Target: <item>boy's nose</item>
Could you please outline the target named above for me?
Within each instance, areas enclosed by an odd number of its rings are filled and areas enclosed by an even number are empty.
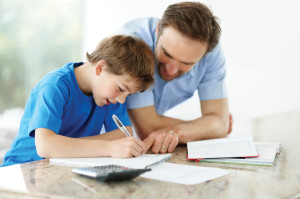
[[[116,101],[122,104],[124,103],[127,95],[125,94],[121,95],[119,95],[116,99]]]

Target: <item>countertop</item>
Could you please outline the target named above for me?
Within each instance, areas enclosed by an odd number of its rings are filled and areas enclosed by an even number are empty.
[[[137,198],[141,199],[152,198],[218,198],[270,198],[274,199],[279,198],[287,198],[291,199],[300,198],[300,121],[300,110],[254,119],[252,129],[253,140],[259,142],[280,142],[283,148],[274,167],[262,166],[240,165],[216,163],[195,162],[187,160],[186,152],[186,145],[178,146],[172,154],[172,158],[167,162],[205,167],[221,168],[230,171],[228,175],[209,181],[195,185],[184,185],[154,180],[138,177],[133,180],[128,181],[104,183],[85,177],[77,175],[71,172],[72,167],[62,166],[51,164],[47,159],[23,164],[0,168],[0,172],[2,171],[0,178],[0,198],[20,198],[24,199],[43,198],[126,198],[134,199]]]

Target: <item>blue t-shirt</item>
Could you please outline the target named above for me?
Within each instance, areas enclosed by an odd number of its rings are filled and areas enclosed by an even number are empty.
[[[35,129],[40,128],[46,128],[51,130],[60,135],[75,138],[91,136],[99,134],[103,125],[107,133],[118,128],[112,120],[112,115],[116,114],[126,127],[131,125],[127,112],[126,106],[119,103],[106,105],[100,107],[95,104],[93,97],[86,96],[81,91],[76,80],[74,71],[74,67],[79,67],[84,63],[68,63],[63,67],[47,74],[33,89],[27,102],[20,125],[18,133],[4,159],[4,166],[44,159],[37,154],[35,143]]]
[[[127,97],[126,104],[128,109],[134,109],[154,105],[158,114],[162,114],[173,107],[193,96],[194,92],[198,90],[200,100],[207,100],[227,98],[226,86],[224,81],[226,72],[225,67],[225,58],[220,45],[217,45],[215,49],[207,54],[188,72],[181,76],[170,81],[163,80],[159,75],[157,71],[157,67],[155,65],[155,85],[143,93],[137,93]],[[159,19],[155,18],[138,18],[127,23],[117,32],[119,33],[129,35],[134,35],[144,40],[153,52],[155,51],[156,43],[157,40],[156,29]]]

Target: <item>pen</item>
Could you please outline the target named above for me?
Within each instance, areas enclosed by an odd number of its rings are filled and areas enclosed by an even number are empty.
[[[122,123],[114,113],[112,116],[112,120],[113,119],[115,123],[122,132],[127,136],[131,136],[131,134],[130,134]]]

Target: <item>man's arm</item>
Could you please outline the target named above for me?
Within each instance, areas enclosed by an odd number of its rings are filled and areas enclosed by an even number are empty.
[[[228,134],[229,130],[229,118],[228,105],[228,101],[225,97],[224,99],[211,100],[201,101],[201,105],[202,117],[196,119],[191,121],[188,121],[173,127],[175,132],[177,132],[179,137],[180,143],[186,143],[190,141],[219,138],[224,137]]]
[[[145,107],[145,108],[133,109],[127,110],[138,135],[146,143],[146,150],[151,146],[154,153],[162,152],[172,152],[175,148],[178,142],[184,144],[191,141],[224,137],[228,134],[229,124],[228,102],[226,98],[222,99],[201,101],[201,105],[202,117],[189,121],[185,121],[167,117],[158,115],[155,110],[154,106]],[[169,147],[166,150],[165,147]]]
[[[141,140],[143,140],[151,134],[152,132],[172,126],[174,125],[183,123],[185,121],[177,119],[164,116],[158,115],[155,109],[154,105],[145,107],[141,108],[133,109],[128,109],[128,113],[135,129],[135,131]]]

